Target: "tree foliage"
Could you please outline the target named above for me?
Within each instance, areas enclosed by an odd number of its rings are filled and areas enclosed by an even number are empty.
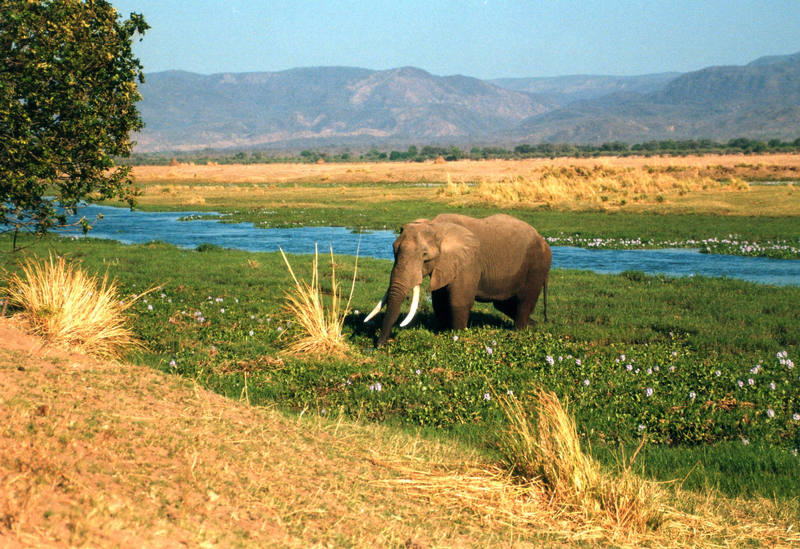
[[[66,224],[66,213],[75,213],[80,202],[117,197],[133,205],[136,193],[128,167],[115,165],[114,157],[129,156],[131,149],[130,133],[144,126],[134,103],[140,99],[137,83],[144,81],[141,63],[133,55],[131,45],[135,36],[140,36],[149,28],[141,14],[131,13],[129,19],[123,20],[112,5],[104,0],[3,0],[0,4],[0,223],[13,230],[27,229],[42,233],[55,226]],[[83,220],[83,229],[88,230],[89,224]]]

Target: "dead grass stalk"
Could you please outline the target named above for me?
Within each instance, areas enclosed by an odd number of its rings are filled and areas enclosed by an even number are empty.
[[[345,303],[340,288],[336,280],[335,264],[332,247],[330,251],[331,263],[331,290],[329,306],[325,304],[318,271],[318,252],[316,244],[312,269],[312,279],[310,284],[297,278],[285,254],[281,248],[281,254],[295,284],[293,292],[287,292],[285,310],[300,324],[301,334],[291,344],[287,350],[292,354],[304,354],[341,356],[346,355],[350,348],[342,331],[345,318],[350,313],[350,305],[354,289],[357,270],[358,255],[357,253],[350,293]]]
[[[23,261],[20,272],[5,276],[8,286],[8,293],[11,303],[22,309],[21,316],[36,334],[41,335],[49,341],[95,356],[106,358],[119,358],[125,350],[141,345],[128,327],[125,313],[137,300],[159,287],[154,287],[132,298],[126,299],[121,298],[115,281],[108,278],[108,272],[102,278],[86,273],[80,266],[67,263],[63,257],[54,258],[51,254],[49,258],[40,260],[29,258]]]

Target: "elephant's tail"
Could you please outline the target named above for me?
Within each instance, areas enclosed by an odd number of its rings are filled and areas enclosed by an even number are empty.
[[[543,303],[544,321],[546,322],[548,321],[547,312],[547,289],[548,283],[546,278],[543,284]]]

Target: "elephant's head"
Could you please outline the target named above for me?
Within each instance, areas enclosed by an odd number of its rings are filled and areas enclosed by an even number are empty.
[[[446,222],[435,222],[425,219],[419,219],[403,226],[400,235],[393,244],[395,260],[391,274],[389,287],[384,297],[365,319],[365,323],[378,313],[385,302],[387,307],[377,345],[382,346],[388,339],[393,325],[399,317],[401,304],[413,289],[412,303],[410,311],[400,326],[406,326],[412,320],[418,306],[420,286],[424,276],[431,276],[430,289],[434,291],[450,284],[456,276],[468,270],[477,268],[478,241],[471,232],[462,226]]]

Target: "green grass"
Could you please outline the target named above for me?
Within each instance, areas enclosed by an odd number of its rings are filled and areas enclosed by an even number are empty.
[[[276,403],[288,409],[313,411],[325,415],[340,413],[448,438],[453,437],[491,453],[505,418],[491,393],[511,391],[528,404],[539,385],[569,399],[581,433],[606,463],[617,444],[634,445],[644,435],[649,441],[641,460],[646,475],[660,479],[684,479],[688,488],[718,487],[725,494],[787,498],[800,496],[796,475],[800,460],[793,452],[800,446],[800,422],[792,417],[800,411],[800,366],[790,369],[779,352],[797,363],[800,349],[800,288],[767,286],[721,279],[649,277],[637,272],[609,275],[555,269],[552,273],[549,296],[550,322],[544,324],[537,309],[533,329],[519,334],[509,330],[510,322],[487,306],[475,307],[468,331],[434,333],[431,305],[425,302],[411,330],[395,329],[396,340],[384,351],[373,351],[375,328],[360,321],[384,292],[392,262],[360,258],[352,307],[358,311],[344,325],[357,354],[354,358],[322,360],[282,355],[296,326],[281,310],[286,290],[293,284],[279,254],[242,252],[203,246],[202,251],[177,249],[161,242],[131,247],[108,241],[48,238],[32,244],[27,253],[45,255],[52,249],[84,264],[85,268],[117,278],[122,295],[140,293],[155,284],[167,283],[164,288],[137,301],[134,331],[147,347],[135,360],[162,370],[190,377],[215,391],[259,405]],[[291,260],[299,278],[310,280],[311,256],[299,256]],[[352,272],[353,258],[337,257],[337,275],[346,279]],[[320,272],[323,291],[330,289],[329,271]],[[14,269],[14,255],[2,255],[3,267]]]

